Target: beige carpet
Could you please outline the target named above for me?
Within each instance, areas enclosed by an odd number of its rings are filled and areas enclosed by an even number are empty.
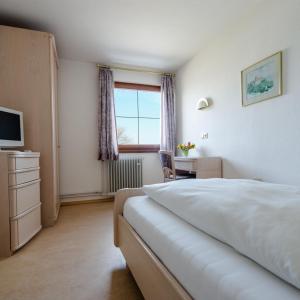
[[[120,251],[113,244],[112,208],[114,204],[107,202],[62,207],[58,223],[53,227],[45,229],[28,244],[11,257],[0,261],[0,299],[10,300],[14,299],[31,300],[82,300],[90,300],[143,299],[131,275],[125,268],[125,262]]]

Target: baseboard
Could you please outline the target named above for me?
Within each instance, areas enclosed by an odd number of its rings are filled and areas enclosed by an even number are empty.
[[[61,204],[62,206],[71,205],[81,204],[92,203],[105,202],[109,201],[113,201],[114,197],[113,199],[112,195],[105,195],[98,193],[91,193],[87,194],[77,194],[61,195],[60,200],[61,198]]]
[[[67,206],[83,204],[99,203],[108,202],[113,202],[114,200],[114,198],[104,198],[106,199],[101,199],[85,200],[77,200],[73,201],[61,202],[61,206]]]

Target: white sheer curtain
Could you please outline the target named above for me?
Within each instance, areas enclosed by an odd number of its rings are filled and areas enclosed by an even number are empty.
[[[175,154],[176,146],[176,122],[175,99],[175,79],[174,75],[170,74],[162,75],[161,82],[161,112],[162,110],[161,117],[161,144],[160,148],[163,150],[171,151]]]

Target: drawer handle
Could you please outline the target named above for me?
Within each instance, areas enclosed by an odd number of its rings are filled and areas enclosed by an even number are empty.
[[[41,182],[41,179],[37,179],[37,180],[32,181],[25,183],[24,183],[17,185],[9,187],[9,189],[16,189],[23,188],[27,186],[28,186]]]
[[[22,218],[37,208],[41,206],[41,202],[37,204],[25,211],[18,215],[9,219],[12,221],[14,221]]]
[[[37,167],[33,168],[23,169],[13,170],[9,171],[9,174],[13,174],[22,173],[31,172],[40,170],[40,167]]]

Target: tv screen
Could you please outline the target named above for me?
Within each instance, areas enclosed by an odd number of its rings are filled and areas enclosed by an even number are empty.
[[[21,141],[21,124],[20,115],[8,112],[2,111],[0,111],[0,139],[5,140],[17,141]]]
[[[2,148],[17,147],[24,146],[24,142],[23,121],[23,113],[15,110],[3,107],[0,107],[0,147]]]

